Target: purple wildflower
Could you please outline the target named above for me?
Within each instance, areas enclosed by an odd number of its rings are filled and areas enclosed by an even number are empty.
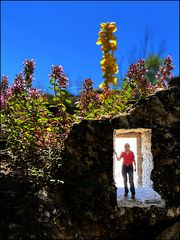
[[[7,97],[11,97],[13,93],[13,87],[8,87],[5,93],[5,94]]]
[[[82,115],[86,112],[88,112],[92,108],[96,108],[98,107],[100,103],[99,94],[93,91],[93,81],[89,78],[87,79],[85,79],[83,85],[84,85],[84,89],[82,94],[80,98],[79,104],[79,108],[82,114]]]
[[[5,92],[7,90],[8,86],[8,77],[4,75],[2,75],[0,84],[0,88],[1,94]]]
[[[0,97],[0,108],[3,109],[7,106],[7,100],[3,94],[1,94]]]
[[[23,76],[21,72],[20,74],[17,74],[15,78],[14,82],[12,86],[12,92],[15,93],[21,93],[25,90],[26,86],[26,81]]]
[[[137,96],[140,94],[144,96],[147,96],[149,91],[150,91],[151,87],[152,87],[150,82],[145,78],[145,76],[148,71],[149,70],[145,67],[145,63],[144,59],[141,59],[135,64],[130,65],[130,66],[126,75],[126,81],[127,83],[131,83],[136,89],[137,90],[133,91],[136,96]]]
[[[24,74],[27,86],[28,87],[30,87],[32,85],[33,77],[35,66],[35,61],[33,59],[29,60],[25,59],[25,61],[23,63],[24,67],[23,74]]]
[[[29,88],[28,91],[30,98],[36,99],[37,98],[41,96],[42,95],[40,91],[40,90],[33,88]]]
[[[171,72],[174,68],[172,58],[169,54],[166,59],[164,61],[164,65],[159,67],[159,69],[155,77],[157,81],[157,86],[160,87],[167,87],[168,85],[169,78],[173,77]]]
[[[89,79],[85,79],[83,84],[85,91],[92,91],[93,89],[93,82],[91,78],[87,78]]]
[[[62,66],[60,65],[61,66],[56,66],[52,65],[52,70],[50,76],[49,74],[49,78],[57,81],[58,86],[62,88],[66,88],[68,84],[68,77],[64,75],[64,71]]]

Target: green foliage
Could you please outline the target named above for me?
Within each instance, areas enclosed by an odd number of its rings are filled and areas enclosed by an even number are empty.
[[[161,61],[156,55],[152,55],[147,61],[140,59],[136,64],[132,64],[129,68],[125,79],[124,79],[122,88],[118,90],[112,90],[104,88],[102,92],[98,92],[93,89],[93,81],[90,79],[86,79],[84,82],[84,89],[77,105],[77,109],[76,114],[84,119],[98,119],[109,118],[119,114],[125,112],[130,105],[134,104],[138,101],[147,97],[151,94],[155,93],[156,89],[161,88],[167,88],[169,79],[172,75],[171,72],[173,69],[172,59],[169,55],[164,61],[163,67],[158,65]]]
[[[64,146],[64,142],[73,124],[77,123],[83,119],[101,119],[110,118],[126,111],[127,108],[141,99],[146,97],[155,92],[157,88],[166,88],[173,69],[172,59],[169,55],[164,61],[163,66],[159,66],[162,62],[157,55],[153,54],[147,60],[141,59],[137,63],[130,66],[126,75],[122,88],[114,90],[109,89],[108,84],[115,84],[117,79],[114,75],[118,72],[118,67],[114,60],[113,56],[109,55],[109,46],[112,52],[116,49],[116,39],[109,39],[106,45],[104,41],[108,32],[113,33],[116,29],[115,23],[109,23],[102,26],[102,30],[99,34],[100,36],[98,43],[103,45],[104,56],[101,62],[102,70],[107,73],[111,67],[110,75],[106,74],[105,84],[101,91],[93,89],[93,82],[90,78],[84,80],[84,88],[78,102],[76,104],[76,110],[74,115],[72,112],[72,97],[66,90],[68,79],[64,74],[62,66],[52,66],[52,70],[49,76],[51,85],[50,88],[54,91],[53,95],[43,93],[32,87],[32,83],[35,63],[33,60],[25,60],[22,73],[16,75],[13,85],[9,86],[7,76],[2,76],[0,87],[1,94],[0,98],[1,116],[1,139],[7,141],[7,147],[11,150],[13,164],[21,168],[27,176],[46,180],[50,180],[53,167],[61,164],[61,152]]]
[[[52,165],[56,163],[59,158],[58,156],[62,150],[63,144],[63,140],[66,136],[72,124],[73,117],[66,111],[66,106],[64,103],[69,104],[69,102],[66,98],[66,92],[62,90],[60,85],[56,86],[56,80],[50,81],[55,91],[55,97],[51,98],[51,103],[56,111],[52,112],[47,106],[49,105],[47,97],[41,92],[33,88],[31,82],[33,70],[29,76],[29,71],[27,68],[27,61],[25,61],[24,74],[18,75],[17,76],[12,86],[3,83],[8,79],[2,79],[1,84],[1,90],[2,94],[1,103],[1,137],[7,141],[7,146],[11,151],[13,158],[14,165],[21,167],[21,169],[26,175],[31,176],[42,177],[47,180],[51,170]],[[6,88],[2,87],[6,85]],[[28,64],[30,64],[29,60]]]
[[[146,74],[146,77],[148,81],[154,84],[156,83],[155,74],[156,74],[158,70],[160,65],[163,63],[163,59],[158,56],[158,55],[154,53],[150,55],[145,61],[146,69],[147,67],[148,71]]]

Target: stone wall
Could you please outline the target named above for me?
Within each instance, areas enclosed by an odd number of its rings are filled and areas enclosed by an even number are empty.
[[[83,121],[79,124],[75,124],[66,141],[63,157],[64,180],[65,182],[64,189],[67,201],[71,210],[72,216],[78,217],[82,222],[82,230],[85,223],[83,219],[86,219],[87,225],[91,218],[97,221],[96,227],[100,231],[99,236],[103,237],[108,236],[112,238],[119,237],[126,237],[124,239],[129,239],[133,236],[140,237],[137,239],[154,239],[166,227],[179,220],[179,204],[180,200],[179,187],[179,173],[180,171],[179,158],[179,90],[178,83],[173,79],[171,89],[157,91],[155,95],[150,96],[145,100],[139,101],[134,107],[129,109],[126,114],[120,115],[112,119],[107,119],[99,121]],[[153,186],[154,190],[158,192],[166,202],[166,209],[160,209],[156,207],[144,210],[137,208],[127,209],[117,208],[116,195],[116,188],[113,181],[113,133],[114,129],[137,129],[135,128],[151,129],[152,133],[151,146],[147,143],[146,147],[151,147],[152,155],[147,157],[150,159],[149,166],[152,170],[151,177],[152,183],[147,183]],[[89,236],[94,236],[90,230]],[[142,179],[145,179],[145,172]]]
[[[126,114],[121,115],[112,119],[107,119],[99,121],[83,121],[79,124],[75,124],[66,141],[63,156],[63,164],[56,178],[64,180],[64,187],[56,182],[46,185],[27,179],[23,176],[17,176],[7,163],[8,156],[3,155],[0,151],[0,157],[5,160],[1,163],[0,183],[1,197],[0,239],[40,239],[47,240],[51,239],[58,240],[72,239],[85,240],[104,239],[121,240],[166,240],[179,240],[180,197],[179,189],[179,175],[180,171],[179,154],[179,79],[172,79],[171,86],[168,90],[160,91],[144,100],[142,100],[132,108],[128,110]],[[166,202],[166,208],[159,208],[155,206],[148,208],[143,208],[135,207],[131,208],[117,207],[116,194],[116,188],[113,179],[113,133],[114,129],[137,129],[135,128],[151,129],[151,150],[153,157],[151,179],[153,184],[153,188],[159,193]]]
[[[152,132],[149,130],[147,130],[142,132],[142,166],[142,186],[146,187],[150,187],[151,188],[153,184],[151,178],[151,174],[153,167],[153,158],[151,150],[151,136]]]

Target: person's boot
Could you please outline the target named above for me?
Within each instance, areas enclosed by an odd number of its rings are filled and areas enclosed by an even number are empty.
[[[135,199],[135,194],[132,194],[131,197],[131,199]]]
[[[130,188],[131,194],[131,199],[135,199],[135,190],[134,185]]]
[[[128,191],[129,193],[128,187],[125,186],[124,191],[124,197],[127,197],[128,195]]]

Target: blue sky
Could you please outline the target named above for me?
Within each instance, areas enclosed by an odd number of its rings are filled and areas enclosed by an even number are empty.
[[[16,75],[22,70],[22,62],[26,59],[35,59],[36,63],[34,86],[48,92],[49,80],[48,75],[51,71],[51,65],[62,65],[66,74],[69,76],[69,91],[77,95],[82,87],[82,83],[85,78],[93,78],[95,88],[103,81],[99,63],[102,56],[100,49],[96,44],[99,28],[101,22],[116,22],[118,29],[116,33],[118,48],[115,55],[118,60],[120,71],[117,77],[122,77],[126,72],[130,63],[137,60],[145,34],[145,28],[148,27],[149,31],[149,42],[148,51],[158,52],[160,48],[166,49],[162,56],[165,57],[170,53],[173,58],[175,66],[174,75],[179,75],[179,12],[178,1],[1,1],[1,74],[7,74],[11,83]]]

